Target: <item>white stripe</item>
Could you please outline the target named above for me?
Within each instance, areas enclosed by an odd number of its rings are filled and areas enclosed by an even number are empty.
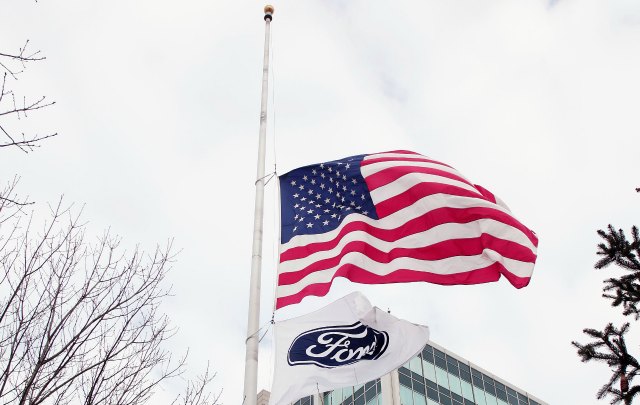
[[[430,168],[448,172],[461,178],[470,183],[472,183],[456,170],[443,164],[428,162],[406,161],[383,161],[361,166],[361,173],[365,178],[386,169],[392,168],[400,166],[405,167],[411,167]]]
[[[485,249],[482,254],[474,256],[457,256],[435,261],[427,261],[405,257],[398,258],[388,263],[379,263],[359,252],[352,252],[345,255],[338,265],[329,269],[315,272],[306,276],[295,284],[278,286],[277,297],[283,297],[293,295],[299,292],[305,287],[313,284],[330,282],[338,268],[347,263],[355,265],[377,275],[384,276],[400,269],[408,269],[416,271],[421,271],[444,275],[449,275],[466,272],[486,267],[496,262],[501,262],[509,272],[520,277],[530,277],[533,269],[533,263],[523,262],[503,257],[493,250]]]
[[[466,183],[460,181],[437,175],[411,172],[406,174],[390,183],[371,191],[370,194],[375,205],[387,199],[391,198],[404,192],[415,185],[426,182],[436,183],[450,185],[462,188],[477,194],[481,199],[485,197],[474,187]]]
[[[528,238],[519,230],[503,223],[490,219],[481,219],[476,221],[462,224],[454,223],[443,224],[422,232],[406,236],[396,241],[385,241],[371,235],[364,231],[357,231],[351,232],[344,236],[337,246],[331,249],[314,253],[306,257],[287,261],[280,263],[279,274],[298,271],[316,262],[338,256],[344,247],[352,241],[363,241],[386,254],[395,248],[423,248],[447,240],[457,239],[476,238],[483,234],[488,234],[498,238],[515,242],[528,248],[535,254],[535,248]]]
[[[352,222],[363,222],[381,229],[394,229],[399,227],[408,221],[414,218],[436,209],[444,207],[457,208],[464,208],[479,207],[492,208],[510,214],[505,209],[490,202],[482,199],[444,194],[434,194],[422,198],[413,204],[398,211],[384,218],[376,220],[365,216],[361,214],[351,214],[346,217],[338,228],[328,232],[320,234],[306,235],[297,235],[281,246],[281,252],[285,252],[289,249],[300,246],[305,246],[312,243],[329,241],[335,239],[343,227]],[[524,245],[532,249],[536,249],[530,241]],[[525,233],[521,234],[528,239]]]

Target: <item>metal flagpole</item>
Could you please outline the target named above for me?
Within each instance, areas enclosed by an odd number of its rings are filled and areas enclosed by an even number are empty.
[[[254,226],[250,283],[250,291],[246,347],[244,389],[244,397],[243,404],[250,405],[256,405],[257,396],[258,347],[259,343],[258,339],[260,296],[262,249],[264,199],[265,171],[266,130],[267,116],[268,82],[269,58],[270,26],[274,10],[273,6],[268,5],[264,7],[265,33],[260,122],[258,159],[254,215]]]

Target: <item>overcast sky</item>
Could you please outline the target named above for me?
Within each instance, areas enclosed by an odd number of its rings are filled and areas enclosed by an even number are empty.
[[[299,166],[357,154],[399,149],[413,150],[449,164],[502,198],[521,221],[538,233],[539,257],[530,286],[518,291],[504,280],[489,285],[445,287],[425,283],[366,287],[339,280],[325,300],[310,298],[280,317],[307,312],[354,289],[362,291],[372,303],[410,321],[429,325],[434,341],[551,404],[596,404],[595,393],[610,375],[604,365],[582,364],[569,342],[586,340],[580,331],[586,327],[602,328],[608,321],[623,322],[619,311],[600,298],[602,279],[618,272],[593,270],[598,230],[610,223],[628,230],[638,220],[640,179],[638,159],[640,148],[640,2],[633,0],[536,0],[513,2],[500,0],[390,1],[281,1],[274,2],[267,171],[285,172]],[[175,294],[164,306],[179,330],[171,346],[178,353],[190,348],[189,373],[202,372],[208,360],[218,373],[213,388],[224,388],[224,403],[241,404],[243,379],[264,31],[262,1],[161,1],[0,0],[0,52],[17,50],[26,39],[48,59],[29,68],[15,85],[34,98],[45,94],[58,104],[31,116],[25,126],[61,134],[28,156],[17,149],[0,151],[0,181],[21,175],[19,192],[37,202],[37,211],[64,194],[66,201],[83,205],[90,236],[107,228],[123,237],[125,246],[139,245],[149,250],[173,237],[180,254],[168,278]],[[261,324],[270,320],[277,246],[274,181],[269,183],[266,194],[262,308]],[[261,343],[259,388],[270,388],[272,341],[269,333]],[[632,324],[630,346],[638,353],[639,324]],[[160,396],[173,396],[180,383],[165,383]]]

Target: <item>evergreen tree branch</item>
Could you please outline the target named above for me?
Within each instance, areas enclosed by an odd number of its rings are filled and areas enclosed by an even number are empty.
[[[584,329],[584,333],[595,340],[585,344],[573,341],[572,345],[576,347],[582,362],[597,361],[603,361],[609,366],[613,373],[609,381],[602,386],[596,395],[599,400],[608,395],[613,397],[611,404],[617,404],[621,403],[630,404],[632,400],[640,391],[640,386],[629,386],[640,371],[640,365],[635,357],[628,352],[624,336],[629,331],[629,323],[625,323],[620,329],[616,329],[610,322],[603,331],[592,329]],[[614,383],[620,381],[620,388],[614,387]]]

